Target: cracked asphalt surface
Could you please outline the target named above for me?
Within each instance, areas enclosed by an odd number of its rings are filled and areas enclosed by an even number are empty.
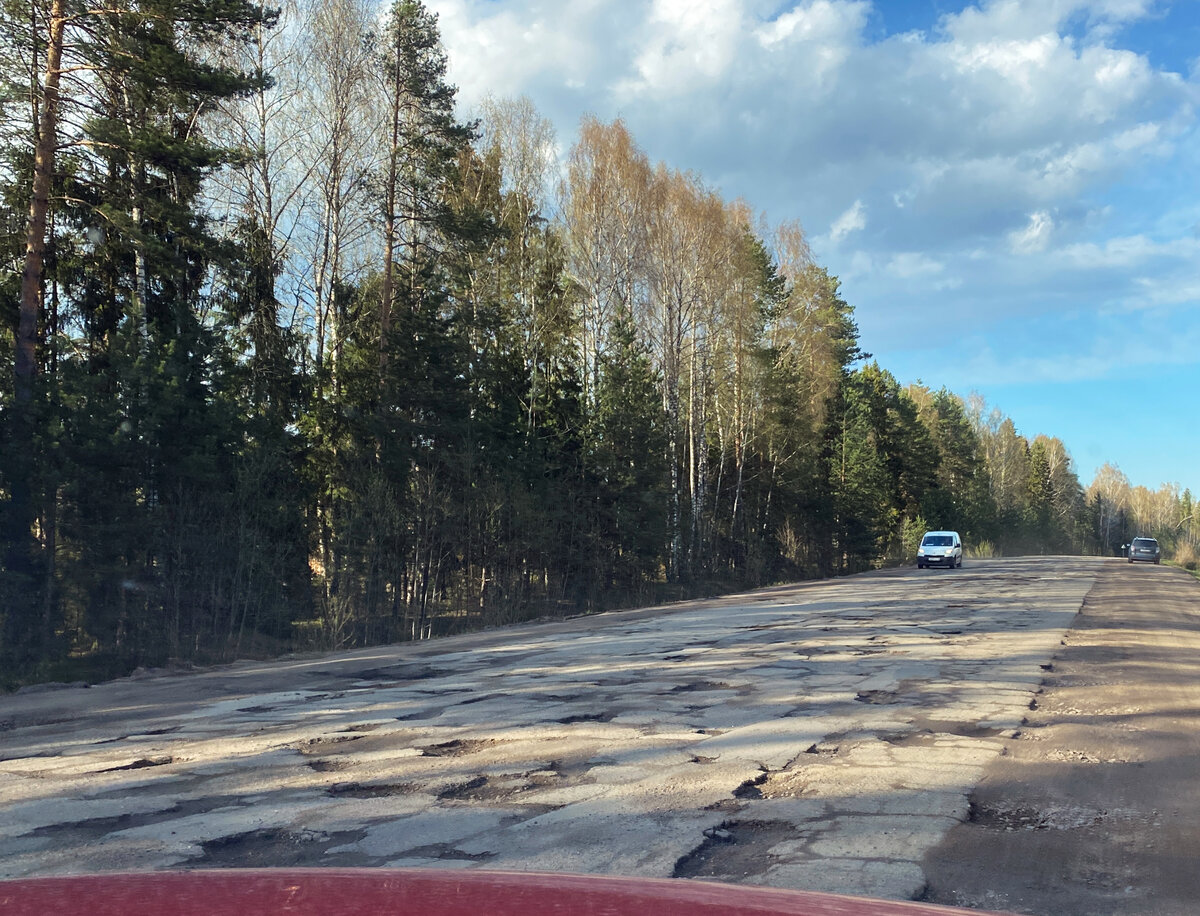
[[[27,692],[0,698],[0,877],[223,866],[421,866],[708,878],[730,882],[1003,908],[1022,900],[955,888],[960,877],[941,855],[946,837],[971,826],[983,810],[974,792],[1024,741],[1047,684],[1062,675],[1055,660],[1089,592],[1125,569],[1114,561],[1076,557],[971,561],[961,570],[893,570],[657,608],[522,626],[443,640],[177,674],[158,672],[101,685]],[[1137,571],[1188,577],[1165,567]]]

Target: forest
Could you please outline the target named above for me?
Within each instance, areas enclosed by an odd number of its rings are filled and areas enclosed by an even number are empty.
[[[1135,533],[1160,537],[1169,556],[1194,564],[1199,527],[1190,491],[1138,487],[1109,465],[1085,488],[1061,440],[1026,436],[976,395],[900,383],[863,349],[837,278],[813,259],[799,220],[773,224],[692,174],[650,161],[624,124],[583,116],[576,136],[564,144],[528,99],[491,99],[468,117],[459,111],[436,18],[419,0],[284,0],[278,9],[245,0],[0,0],[0,685],[119,676],[137,668],[383,643],[908,563],[925,528],[956,528],[971,555],[1116,553]]]

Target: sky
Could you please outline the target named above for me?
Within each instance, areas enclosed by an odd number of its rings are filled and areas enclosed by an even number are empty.
[[[1137,486],[1200,486],[1200,0],[589,0],[425,0],[438,19],[464,113],[486,96],[527,98],[552,122],[564,150],[575,142],[581,117],[622,118],[650,160],[697,173],[728,200],[740,198],[774,224],[798,219],[808,235],[816,261],[838,277],[860,328],[860,346],[901,381],[980,397],[1012,419],[1022,436],[1055,435],[1066,444],[1085,488],[1103,463],[1115,464]]]

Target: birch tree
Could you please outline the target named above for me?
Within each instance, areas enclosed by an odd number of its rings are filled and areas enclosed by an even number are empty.
[[[528,384],[525,402],[527,436],[534,434],[539,403],[546,387],[547,359],[561,344],[564,328],[563,297],[557,294],[557,284],[546,284],[545,265],[555,260],[555,243],[546,225],[550,207],[549,191],[555,168],[555,133],[550,121],[538,114],[529,98],[501,99],[489,97],[482,106],[480,129],[482,150],[495,156],[500,170],[501,209],[497,221],[505,230],[502,244],[513,251],[515,307],[522,340]]]
[[[652,174],[650,164],[621,121],[606,125],[588,116],[581,124],[579,139],[570,151],[562,193],[561,217],[566,246],[568,275],[580,288],[584,296],[580,348],[583,363],[585,403],[593,403],[599,379],[600,356],[607,350],[609,329],[618,314],[630,315],[645,295],[645,235]]]
[[[313,193],[300,227],[307,250],[302,272],[308,302],[313,364],[318,374],[317,397],[323,397],[327,384],[337,387],[337,365],[351,307],[342,292],[359,280],[378,251],[371,238],[371,211],[367,190],[377,151],[371,113],[374,64],[371,36],[374,28],[373,7],[369,0],[311,0],[304,28],[302,122],[308,140],[296,154],[299,169],[314,180]],[[328,382],[321,373],[328,358],[330,369]]]

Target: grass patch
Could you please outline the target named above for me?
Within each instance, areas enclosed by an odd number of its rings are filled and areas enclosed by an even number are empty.
[[[1171,560],[1174,564],[1194,573],[1195,573],[1200,565],[1200,556],[1192,545],[1185,542],[1176,546]]]
[[[980,541],[964,549],[966,556],[973,558],[995,558],[998,554],[995,546],[991,541],[985,540]]]
[[[1166,565],[1174,566],[1183,569],[1195,578],[1200,580],[1200,570],[1194,565],[1190,567],[1173,560],[1168,560]]]

